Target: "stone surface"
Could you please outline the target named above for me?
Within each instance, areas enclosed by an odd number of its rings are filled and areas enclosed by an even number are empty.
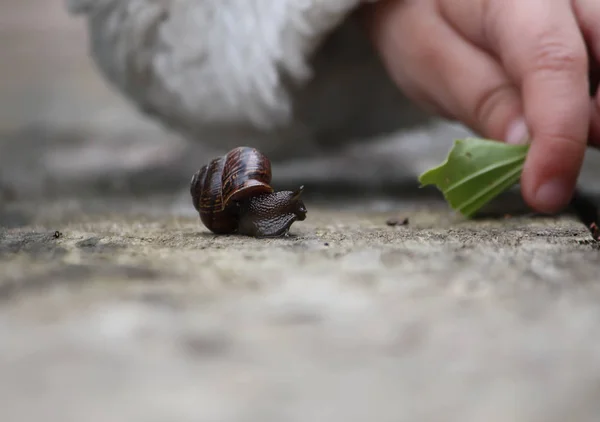
[[[295,224],[289,238],[268,240],[212,235],[201,227],[182,196],[138,201],[136,210],[127,202],[95,213],[82,204],[49,204],[50,214],[31,215],[28,225],[0,232],[0,404],[6,421],[198,421],[246,421],[317,420],[340,421],[469,421],[492,420],[532,421],[595,420],[599,411],[600,349],[596,340],[600,334],[599,283],[600,251],[582,225],[570,218],[548,219],[515,218],[464,222],[448,214],[441,203],[413,202],[411,206],[390,204],[388,211],[343,211],[314,203],[305,222]],[[409,217],[407,226],[389,227],[384,223],[391,214]]]
[[[6,0],[0,4],[0,123],[0,403],[2,421],[12,422],[313,421],[441,421],[596,421],[600,410],[600,250],[582,225],[567,215],[555,218],[518,217],[523,206],[510,195],[495,204],[496,217],[510,211],[517,216],[465,222],[451,214],[435,192],[416,190],[415,174],[442,159],[452,138],[465,133],[462,128],[442,124],[341,151],[320,160],[275,163],[275,181],[283,186],[307,185],[308,220],[294,224],[290,238],[266,240],[213,236],[200,226],[186,190],[191,172],[213,152],[189,153],[191,146],[140,117],[102,83],[85,54],[80,23],[67,19],[60,1]],[[580,183],[597,197],[598,154],[590,154]],[[408,225],[387,226],[390,217],[410,219]]]

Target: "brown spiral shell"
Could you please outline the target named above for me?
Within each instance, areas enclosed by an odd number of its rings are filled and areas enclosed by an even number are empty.
[[[255,148],[241,146],[233,149],[223,156],[213,159],[193,175],[191,182],[190,191],[195,209],[199,212],[202,223],[210,230],[215,233],[232,233],[237,230],[239,218],[239,208],[238,203],[243,200],[254,196],[274,192],[270,184],[272,175],[270,160]]]

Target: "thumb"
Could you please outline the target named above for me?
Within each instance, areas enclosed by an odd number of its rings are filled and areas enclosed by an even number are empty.
[[[532,143],[525,165],[521,182],[523,196],[529,205],[541,212],[554,213],[567,205],[573,193],[585,153],[591,113],[588,79],[588,58],[585,43],[570,6],[570,2],[538,0],[531,0],[526,2],[497,0],[494,24],[490,29],[491,38],[495,40],[496,51],[510,73],[520,86],[523,97],[523,107],[531,133]],[[544,19],[530,18],[543,15]]]

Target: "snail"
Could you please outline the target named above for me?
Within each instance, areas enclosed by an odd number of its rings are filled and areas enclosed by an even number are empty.
[[[271,186],[271,164],[268,158],[255,148],[247,147],[237,147],[220,157],[215,158],[198,170],[191,179],[190,190],[194,207],[199,214],[202,222],[211,232],[218,234],[237,234],[256,237],[277,237],[286,235],[294,222],[305,220],[307,211],[301,197],[305,186],[301,186],[295,191],[275,191]]]

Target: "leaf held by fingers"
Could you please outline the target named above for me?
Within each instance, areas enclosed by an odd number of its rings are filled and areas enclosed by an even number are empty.
[[[423,173],[419,178],[420,186],[434,185],[442,192],[446,200],[452,208],[468,218],[474,215],[478,210],[497,196],[516,184],[520,178],[527,153],[530,145],[513,145],[493,140],[478,138],[457,139],[444,163]]]

